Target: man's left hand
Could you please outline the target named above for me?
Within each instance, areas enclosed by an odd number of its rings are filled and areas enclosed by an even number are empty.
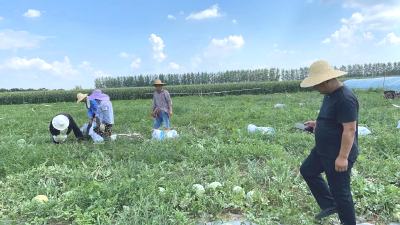
[[[340,156],[335,160],[335,170],[339,172],[343,172],[347,171],[348,167],[348,159]]]
[[[169,116],[171,117],[173,115],[172,110],[169,110]]]

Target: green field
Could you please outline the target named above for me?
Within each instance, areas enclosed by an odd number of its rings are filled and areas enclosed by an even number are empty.
[[[99,144],[90,141],[77,143],[72,132],[65,144],[54,145],[48,129],[51,118],[58,113],[70,113],[80,127],[89,121],[83,104],[69,103],[0,106],[0,213],[0,224],[191,224],[207,219],[211,213],[213,220],[223,219],[229,213],[240,213],[256,224],[274,224],[278,221],[285,224],[316,224],[314,217],[320,210],[299,172],[300,165],[307,156],[314,144],[313,136],[295,129],[295,123],[316,119],[323,96],[316,92],[286,94],[190,97],[176,97],[172,99],[174,114],[171,119],[171,126],[181,135],[177,139],[161,141],[145,141],[119,136],[116,141]],[[352,189],[357,216],[365,215],[369,221],[400,221],[400,130],[395,128],[400,117],[399,110],[390,104],[400,104],[400,99],[384,100],[381,92],[368,92],[356,91],[360,104],[360,125],[367,126],[373,134],[359,138],[360,155],[354,167],[352,179]],[[114,101],[115,126],[112,133],[140,133],[151,139],[153,121],[150,115],[152,103],[151,99],[144,100]],[[273,135],[251,134],[247,132],[247,124],[271,127],[277,132]],[[224,186],[215,190],[207,188],[203,195],[196,194],[192,189],[193,184],[200,184],[205,187],[212,182],[219,182]],[[255,191],[251,199],[231,191],[236,186],[242,186],[246,192]],[[31,200],[38,195],[46,195],[49,201],[44,204]],[[335,215],[323,220],[321,224],[333,224],[330,218],[339,218]],[[276,103],[287,104],[285,108],[273,108]],[[24,139],[26,144],[18,144],[18,139]],[[159,187],[163,187],[166,191],[161,193]]]

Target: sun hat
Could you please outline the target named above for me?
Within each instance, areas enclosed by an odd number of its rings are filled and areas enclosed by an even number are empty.
[[[161,85],[168,85],[166,83],[162,83],[160,79],[156,79],[155,83],[154,83],[150,86]]]
[[[90,99],[88,100],[93,100],[95,99],[103,101],[107,101],[110,100],[110,97],[107,95],[103,93],[102,92],[101,90],[97,89],[98,90],[94,90],[92,94],[88,97]]]
[[[87,94],[78,93],[77,96],[77,100],[78,98],[77,103],[81,102],[84,98],[88,96]]]
[[[328,62],[323,60],[320,60],[315,62],[310,66],[309,75],[308,77],[304,79],[300,85],[302,87],[309,87],[317,85],[325,81],[345,75],[347,72],[336,70],[333,69]]]
[[[67,128],[68,128],[69,124],[69,120],[66,116],[62,115],[57,115],[57,116],[53,118],[52,123],[53,127],[58,130],[63,130]]]

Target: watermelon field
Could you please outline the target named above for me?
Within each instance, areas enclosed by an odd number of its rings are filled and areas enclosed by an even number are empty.
[[[49,121],[58,113],[70,113],[80,127],[89,120],[84,105],[71,102],[10,105],[0,105],[0,224],[200,224],[211,221],[226,221],[234,219],[231,214],[239,214],[256,224],[337,224],[338,218],[336,214],[318,221],[313,218],[320,210],[298,170],[314,144],[314,136],[297,129],[294,124],[316,119],[323,97],[317,91],[280,94],[234,95],[173,97],[173,115],[170,120],[171,126],[181,137],[159,141],[152,138],[151,99],[125,100],[112,101],[115,119],[113,134],[125,134],[140,133],[150,141],[119,135],[116,140],[97,143],[90,141],[77,142],[72,131],[65,143],[54,145],[49,130]],[[352,173],[352,190],[357,216],[361,222],[384,224],[400,221],[400,129],[396,129],[400,116],[400,109],[392,105],[400,105],[400,99],[385,100],[380,90],[355,91],[360,104],[359,125],[367,128],[373,133],[359,136],[360,155]],[[248,133],[247,124],[274,128],[275,134]],[[49,201],[40,202],[33,199],[39,195],[46,195]],[[204,191],[192,187],[196,184],[203,185]],[[285,107],[273,107],[279,103]]]

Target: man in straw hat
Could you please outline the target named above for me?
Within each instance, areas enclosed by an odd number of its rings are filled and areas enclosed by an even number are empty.
[[[358,114],[359,108],[358,101],[354,93],[350,89],[336,78],[346,74],[346,72],[334,70],[326,61],[321,60],[311,64],[309,76],[303,80],[300,87],[312,87],[324,95],[324,97],[320,112],[316,121],[309,121],[304,124],[313,127],[313,133],[315,133],[315,145],[310,154],[301,166],[300,172],[305,180],[322,211],[314,218],[321,219],[337,212],[341,222],[347,225],[352,224],[356,224],[355,213],[350,184],[351,169],[356,161],[358,154]],[[328,181],[328,185],[320,174],[324,171]]]
[[[84,102],[85,106],[87,110],[87,114],[89,118],[89,125],[87,128],[87,133],[89,133],[89,131],[93,123],[93,126],[96,126],[96,122],[99,120],[97,118],[99,117],[98,106],[97,102],[93,99],[89,99],[87,94],[78,93],[77,96],[77,103],[82,102]]]
[[[162,83],[160,79],[157,79],[154,84],[150,85],[156,87],[156,90],[153,95],[153,104],[151,116],[154,117],[154,129],[159,129],[159,128],[163,122],[167,132],[170,130],[169,120],[173,113],[172,112],[172,103],[169,92],[168,91],[163,89],[163,86],[167,85],[166,83]]]
[[[59,144],[60,142],[64,142],[72,130],[73,130],[75,135],[78,140],[84,140],[83,134],[82,133],[77,125],[73,119],[69,114],[61,113],[63,114],[58,114],[51,120],[49,129],[51,134],[53,135],[53,141],[55,144]],[[66,129],[68,128],[66,135],[62,136],[60,136],[61,131]]]

